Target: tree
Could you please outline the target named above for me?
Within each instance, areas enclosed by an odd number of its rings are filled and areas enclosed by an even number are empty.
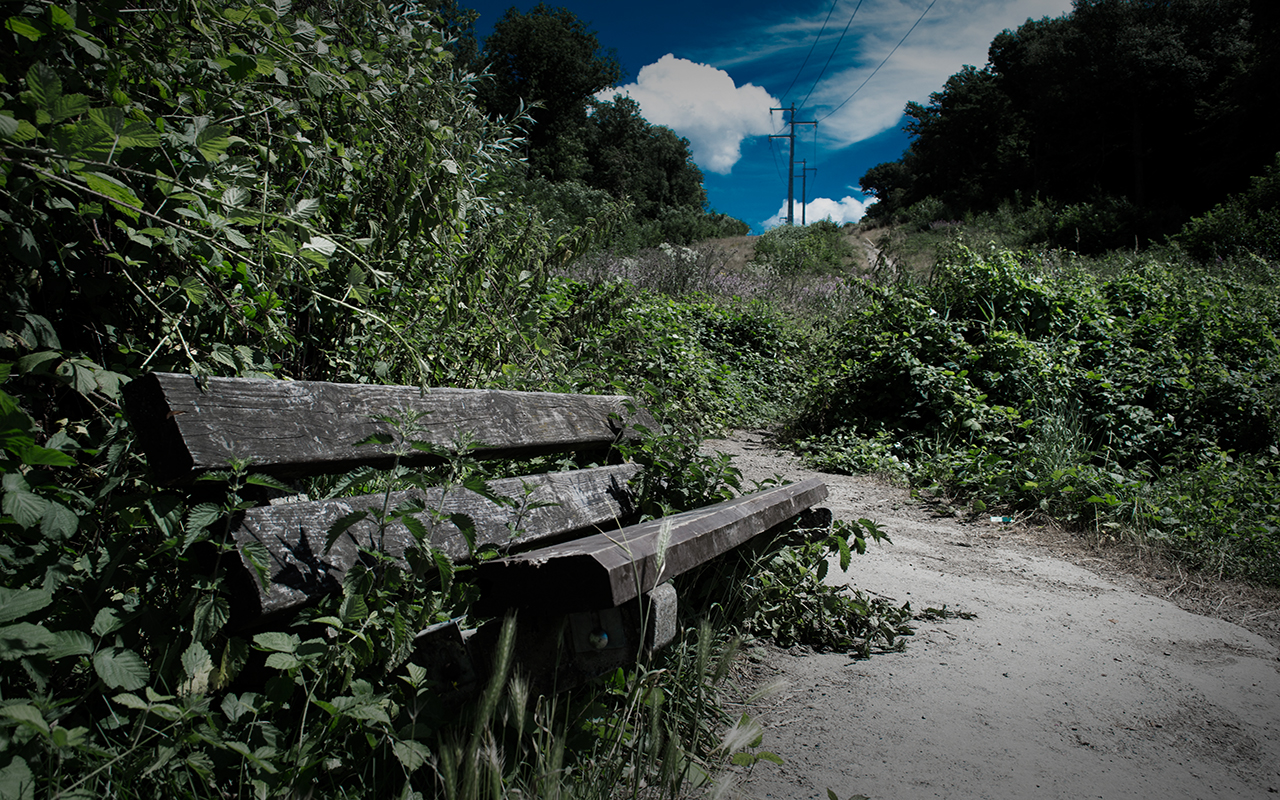
[[[651,124],[641,116],[639,104],[629,96],[619,96],[611,102],[595,102],[584,136],[589,168],[583,179],[593,188],[604,189],[616,198],[634,201],[638,215],[653,220],[664,207],[686,207],[701,210],[706,200],[701,171],[692,161],[689,142],[668,128]]]
[[[603,51],[595,34],[569,10],[540,4],[525,15],[513,7],[496,23],[493,32],[485,42],[484,56],[494,77],[482,94],[482,100],[491,114],[512,119],[527,108],[533,121],[528,133],[528,159],[535,173],[558,180],[580,177],[588,166],[581,133],[587,122],[587,103],[594,94],[620,82],[624,72],[613,51]]]
[[[1123,238],[1149,238],[1175,230],[1182,221],[1246,186],[1248,176],[1260,172],[1274,152],[1274,133],[1256,121],[1259,97],[1274,93],[1277,57],[1268,37],[1276,30],[1275,6],[1248,0],[1077,0],[1070,15],[1029,21],[994,38],[986,67],[966,66],[924,105],[908,103],[906,130],[914,137],[897,174],[878,168],[863,180],[901,207],[931,195],[958,212],[988,209],[1012,198],[1038,196],[1055,204],[1129,209]]]

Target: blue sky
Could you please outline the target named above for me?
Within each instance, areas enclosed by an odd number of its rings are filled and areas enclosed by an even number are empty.
[[[694,159],[703,171],[710,207],[748,222],[757,233],[785,218],[788,156],[786,140],[769,140],[769,134],[786,133],[786,115],[769,109],[797,105],[797,121],[817,120],[818,126],[796,126],[796,160],[808,162],[806,220],[828,217],[840,222],[860,219],[865,203],[857,181],[870,166],[898,158],[908,144],[902,111],[908,101],[923,102],[965,64],[984,65],[989,41],[1004,28],[1015,28],[1029,18],[1054,17],[1070,12],[1071,0],[736,0],[732,2],[653,0],[644,3],[577,0],[549,0],[549,5],[567,7],[595,31],[603,47],[615,49],[626,72],[623,85],[603,93],[606,99],[621,90],[636,99],[649,122],[666,125],[691,141]],[[482,41],[509,6],[528,11],[538,0],[460,0],[459,4],[481,12],[476,31]],[[802,219],[800,167],[797,163],[795,222]]]

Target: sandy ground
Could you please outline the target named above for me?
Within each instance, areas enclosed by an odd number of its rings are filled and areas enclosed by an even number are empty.
[[[738,797],[828,799],[828,789],[844,800],[859,794],[878,800],[929,798],[1261,798],[1280,793],[1280,649],[1274,593],[1239,599],[1224,589],[1218,604],[1262,633],[1181,608],[1162,596],[1170,584],[1169,596],[1197,609],[1207,603],[1180,590],[1189,580],[1182,572],[1134,577],[1107,558],[1034,527],[938,516],[900,489],[870,478],[829,475],[829,506],[838,518],[869,517],[885,528],[894,541],[855,558],[849,574],[831,578],[923,608],[943,606],[977,614],[974,618],[921,623],[904,651],[861,661],[840,655],[769,649],[750,677],[763,684],[781,678],[786,688],[746,709],[766,730],[762,747],[784,758],[783,766],[763,762],[737,776]],[[758,435],[740,434],[732,440],[709,442],[705,448],[731,453],[749,481],[779,474],[791,480],[808,475],[794,460],[768,449]]]

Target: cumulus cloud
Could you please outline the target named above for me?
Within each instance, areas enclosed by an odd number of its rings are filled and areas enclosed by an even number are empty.
[[[753,84],[738,86],[728,72],[669,54],[639,70],[636,82],[599,93],[597,99],[608,100],[619,94],[628,95],[638,103],[645,118],[651,123],[668,127],[689,139],[694,160],[702,169],[727,175],[741,157],[740,146],[744,138],[774,133],[769,109],[780,105],[765,89]]]
[[[828,219],[838,224],[858,221],[864,216],[866,207],[870,202],[874,202],[874,198],[858,198],[847,196],[840,200],[825,198],[818,198],[803,204],[795,202],[794,218],[797,225],[803,220],[808,223]],[[787,205],[784,199],[778,212],[761,224],[766,229],[786,223]]]

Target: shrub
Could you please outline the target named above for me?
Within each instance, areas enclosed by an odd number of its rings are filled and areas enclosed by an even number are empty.
[[[1048,515],[1086,529],[1118,524],[1169,541],[1175,538],[1222,569],[1280,582],[1273,555],[1280,547],[1270,520],[1275,515],[1264,468],[1252,492],[1239,470],[1251,470],[1280,443],[1280,344],[1272,333],[1280,320],[1280,306],[1272,290],[1182,266],[1145,262],[1107,279],[1075,268],[1044,272],[1038,259],[996,249],[984,256],[958,245],[938,267],[931,285],[873,288],[869,309],[849,320],[817,355],[826,370],[816,376],[794,432],[808,460],[829,468],[901,470],[919,487],[929,487],[982,509],[992,506]],[[1231,517],[1196,510],[1200,497],[1230,497]],[[1175,489],[1190,482],[1200,485],[1195,492]],[[1201,521],[1195,528],[1168,519]],[[1216,482],[1210,463],[1223,471]]]
[[[1280,259],[1280,154],[1275,161],[1261,176],[1252,178],[1250,190],[1230,198],[1205,214],[1188,221],[1173,239],[1184,247],[1192,256],[1203,261],[1237,258],[1252,254],[1274,262]]]
[[[774,275],[784,277],[843,272],[853,252],[840,227],[827,219],[804,227],[790,226],[778,226],[767,231],[757,239],[754,250],[754,262],[768,270]]]

